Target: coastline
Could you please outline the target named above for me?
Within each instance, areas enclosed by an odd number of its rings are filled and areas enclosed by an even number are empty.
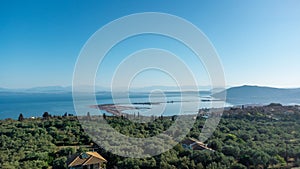
[[[204,118],[209,118],[213,113],[218,112],[219,115],[223,116],[227,116],[239,114],[243,112],[253,112],[258,111],[260,112],[269,118],[273,118],[276,119],[276,116],[284,114],[287,115],[296,114],[294,113],[300,112],[300,105],[296,104],[292,105],[284,105],[277,103],[270,103],[272,104],[262,105],[253,104],[245,105],[240,105],[228,107],[221,108],[222,112],[218,111],[220,108],[210,108],[212,109],[204,108],[198,109],[197,116]],[[133,114],[121,112],[119,111],[133,110],[150,109],[146,107],[143,108],[139,107],[119,105],[113,104],[103,104],[101,105],[92,105],[89,107],[96,109],[103,110],[108,113],[104,115],[107,116],[125,117],[131,119],[141,118],[144,119],[149,117],[153,118],[152,114],[148,116],[137,114]],[[53,116],[49,111],[50,118],[61,118],[65,117],[78,118],[83,118],[88,115],[78,115],[70,113],[65,112],[64,114],[60,115],[53,114]],[[43,112],[38,116],[27,117],[23,113],[19,113],[24,115],[24,119],[33,119],[31,120],[39,119],[43,119]],[[7,120],[18,120],[18,118],[2,118],[0,121]],[[179,116],[175,114],[173,115],[161,115],[161,117],[172,117]],[[99,115],[89,115],[92,117],[100,117],[105,114],[101,114]],[[187,115],[196,115],[194,114],[184,114]],[[157,116],[154,117],[157,118]]]

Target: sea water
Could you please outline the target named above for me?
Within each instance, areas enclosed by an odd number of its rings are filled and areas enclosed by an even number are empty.
[[[52,115],[61,116],[66,113],[76,115],[86,115],[88,111],[93,115],[101,114],[105,113],[109,116],[109,113],[103,110],[99,110],[90,107],[94,102],[90,100],[84,100],[77,111],[75,111],[73,100],[72,93],[0,93],[0,119],[4,119],[8,118],[17,119],[21,112],[25,118],[37,117],[41,117],[44,112],[48,112]],[[132,105],[133,107],[141,106],[146,109],[129,110],[122,112],[132,114],[137,113],[148,116],[154,115],[156,116],[160,115],[169,116],[178,114],[179,110],[183,108],[186,113],[197,113],[199,108],[208,108],[212,107],[213,103],[220,102],[219,106],[223,102],[215,100],[207,101],[207,98],[212,99],[209,95],[198,95],[193,94],[182,97],[181,92],[171,92],[164,95],[164,97],[160,96],[151,96],[147,93],[133,93],[127,95],[128,99],[125,97],[119,97],[117,96],[113,98],[109,92],[100,92],[96,94],[97,104],[111,104],[130,105],[130,103],[136,103]],[[141,103],[155,103],[159,102],[159,104],[152,104],[147,106],[147,104],[143,104]],[[226,107],[231,105],[225,102]],[[206,101],[200,101],[205,97]],[[191,110],[186,107],[193,107]]]

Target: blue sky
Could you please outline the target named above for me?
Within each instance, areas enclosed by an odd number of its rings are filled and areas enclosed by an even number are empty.
[[[223,65],[227,86],[234,86],[246,84],[281,87],[300,87],[300,46],[300,1],[295,0],[241,1],[192,1],[156,0],[126,1],[122,0],[100,1],[61,1],[55,0],[35,1],[31,0],[23,1],[0,1],[0,87],[13,88],[22,88],[38,86],[71,85],[74,67],[81,48],[93,33],[106,24],[120,17],[139,12],[161,12],[176,15],[190,21],[205,33],[215,47]],[[167,48],[176,53],[182,54],[182,59],[187,61],[191,69],[195,70],[200,84],[206,85],[200,79],[208,80],[201,72],[205,72],[201,63],[191,61],[183,56],[185,49],[179,50],[175,42],[169,41],[165,43],[163,38],[155,41],[151,44],[151,40],[142,40],[132,38],[133,42],[123,43],[127,50],[118,50],[118,46],[107,58],[104,66],[100,66],[96,81],[100,85],[108,85],[110,76],[119,57],[136,49],[147,47]],[[171,85],[170,81],[163,81],[169,78],[164,75],[148,72],[135,80],[137,86],[149,85]],[[153,40],[158,37],[149,37]]]

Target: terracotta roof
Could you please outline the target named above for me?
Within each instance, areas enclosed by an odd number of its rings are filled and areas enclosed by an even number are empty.
[[[186,139],[181,142],[183,144],[187,144],[185,145],[190,146],[191,149],[196,150],[202,150],[204,149],[213,151],[212,149],[208,147],[203,143],[196,139],[192,138],[188,138]]]
[[[108,161],[101,156],[101,155],[96,152],[88,152],[84,153],[78,154],[80,153],[78,153],[69,158],[67,162],[69,168],[70,167],[84,165],[96,164],[99,163],[106,162]]]
[[[188,138],[184,140],[181,142],[183,144],[190,145],[194,143],[195,141],[195,140],[191,138]]]
[[[107,162],[107,160],[102,157],[99,153],[95,152],[88,152],[86,153],[97,158],[103,161]]]
[[[68,166],[69,167],[81,165],[88,159],[83,159],[79,157],[81,156],[77,156]]]
[[[212,149],[206,146],[206,145],[201,142],[195,142],[195,143],[191,145],[193,150],[201,150],[206,149],[204,150],[209,150],[214,151]]]

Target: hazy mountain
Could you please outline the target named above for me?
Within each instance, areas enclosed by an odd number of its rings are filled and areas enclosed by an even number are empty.
[[[71,87],[55,86],[48,86],[44,87],[36,87],[23,90],[26,92],[32,93],[30,92],[36,93],[34,92],[41,93],[56,93],[67,92],[71,92],[72,88]]]
[[[25,88],[10,89],[8,88],[0,88],[0,92],[3,93],[68,93],[72,92],[72,86],[45,86],[41,87]],[[98,91],[109,91],[109,88],[99,86],[95,86],[95,90]],[[81,86],[80,85],[79,90],[84,92],[85,91],[92,86]]]
[[[129,90],[132,92],[148,92],[157,90],[166,91],[170,91],[168,92],[175,91],[180,91],[180,88],[175,86],[145,86],[147,87],[133,88]],[[182,86],[181,89],[181,91],[194,91],[196,89],[203,91],[208,91],[212,88],[209,86],[198,86],[198,88],[191,86]]]
[[[4,92],[7,93],[11,92],[18,93],[59,93],[72,92],[72,86],[46,86],[42,87],[24,88],[15,89],[1,88],[0,87],[0,92]],[[178,87],[170,86],[145,86],[147,87],[142,87],[130,88],[129,92],[149,92],[157,90],[160,90],[166,92],[178,92],[179,88]],[[98,92],[110,92],[110,88],[108,87],[99,86],[95,86],[95,91]],[[83,85],[78,87],[78,90],[82,92],[89,91],[89,89],[93,86]],[[190,91],[195,89],[195,88],[188,86],[184,86],[183,88],[182,86],[182,91]],[[114,91],[117,92],[127,92],[128,88],[115,88]],[[202,87],[197,87],[203,91],[209,91],[211,87],[207,86],[200,86]]]
[[[4,88],[0,88],[0,92],[4,92],[8,90]]]
[[[233,87],[226,90],[227,97],[226,101],[234,105],[249,104],[267,104],[271,103],[292,104],[300,104],[300,88],[292,89],[286,89],[266,87],[254,86],[242,86],[238,87]],[[46,87],[37,87],[25,89],[12,89],[0,88],[0,93],[1,95],[21,94],[66,94],[70,95],[72,91],[72,86],[48,86]],[[150,91],[160,90],[164,91],[167,96],[178,95],[178,88],[169,86],[148,86],[150,87],[139,88],[135,88],[130,90],[130,94],[132,97],[136,95],[136,92],[139,96],[142,94],[148,95]],[[111,96],[109,88],[98,86],[96,86],[95,89],[98,95]],[[211,94],[209,90],[202,87],[198,87],[201,89],[200,96],[207,96]],[[183,87],[183,91],[187,93],[192,92],[190,93],[199,92],[199,91],[190,91],[188,87]],[[218,98],[225,94],[225,91],[217,93],[212,96]],[[119,95],[126,95],[127,97],[127,92],[123,90],[119,90]],[[90,86],[81,86],[83,92]]]
[[[227,96],[227,97],[226,101],[230,103],[235,105],[240,104],[261,104],[278,103],[287,104],[300,103],[300,88],[290,89],[274,88],[270,87],[250,86],[242,86],[238,87],[233,87],[226,90]],[[224,91],[223,91],[212,96],[217,98],[222,94],[224,94]]]

